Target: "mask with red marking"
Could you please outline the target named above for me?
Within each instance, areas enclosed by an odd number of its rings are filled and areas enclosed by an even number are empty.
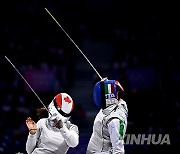
[[[93,91],[93,97],[95,105],[100,108],[104,109],[110,106],[110,105],[117,104],[120,98],[120,97],[119,93],[120,95],[123,91],[124,93],[124,90],[120,83],[118,81],[114,80],[107,80],[103,81],[100,81],[95,84]]]
[[[48,107],[49,111],[52,114],[48,116],[52,122],[56,117],[58,120],[62,120],[64,122],[68,120],[70,118],[72,110],[73,110],[74,106],[73,100],[72,100],[71,96],[70,96],[66,93],[61,93],[57,94],[49,105]]]

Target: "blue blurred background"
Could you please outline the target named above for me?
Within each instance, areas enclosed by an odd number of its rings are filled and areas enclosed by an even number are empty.
[[[77,49],[47,13],[45,7],[52,13],[59,22],[97,69],[101,76],[120,81],[125,90],[126,94],[125,99],[129,108],[129,112],[127,134],[169,134],[171,144],[155,145],[125,145],[126,154],[140,154],[179,153],[177,147],[180,143],[180,97],[179,99],[180,75],[179,63],[180,57],[179,48],[179,38],[180,30],[178,5],[172,2],[164,2],[141,0],[134,1],[124,0],[38,0],[30,0],[6,0],[1,3],[0,20],[0,91],[0,153],[5,153],[9,154],[21,152],[26,154],[25,145],[28,133],[25,123],[26,118],[30,116],[37,122],[38,119],[35,113],[35,109],[41,107],[40,102],[22,79],[7,61],[4,56],[6,56],[14,63],[30,84],[45,104],[48,105],[56,94],[60,92],[65,92],[71,95],[75,103],[75,107],[71,121],[79,126],[80,134],[80,143],[76,148],[68,150],[68,154],[84,154],[86,150],[89,139],[92,132],[93,122],[98,110],[93,104],[92,93],[94,83],[100,79]]]

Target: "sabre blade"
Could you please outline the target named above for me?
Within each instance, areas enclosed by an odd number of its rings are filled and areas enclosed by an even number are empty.
[[[27,81],[19,71],[15,66],[10,60],[7,56],[5,56],[6,60],[10,63],[17,72],[26,83],[35,95],[44,107],[48,112],[49,113],[51,114],[48,109],[45,105],[37,94]]]

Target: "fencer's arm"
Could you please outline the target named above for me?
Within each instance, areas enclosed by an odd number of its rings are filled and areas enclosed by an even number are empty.
[[[37,122],[37,130],[35,134],[31,134],[30,132],[27,138],[26,145],[26,150],[28,154],[31,154],[34,150],[36,147],[37,142],[40,135],[40,129],[38,125],[39,125]]]
[[[113,154],[124,154],[124,142],[121,138],[120,140],[120,135],[119,131],[120,127],[120,120],[116,118],[114,119],[112,119],[108,124],[108,130],[110,134],[110,139],[112,144],[113,150]]]
[[[75,147],[79,144],[79,140],[78,127],[75,125],[71,124],[70,128],[68,129],[64,124],[63,126],[60,130],[60,131],[66,142],[69,147]]]

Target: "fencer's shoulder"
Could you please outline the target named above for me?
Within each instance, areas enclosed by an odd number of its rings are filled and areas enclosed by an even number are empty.
[[[48,118],[43,118],[39,119],[37,123],[45,123],[47,119]]]
[[[107,117],[107,121],[109,119],[116,118],[120,119],[121,115],[121,113],[118,107],[117,109],[116,109],[110,113]]]
[[[122,99],[119,100],[118,108],[121,110],[123,110],[123,111],[127,116],[128,112],[128,109],[126,101],[125,101]]]
[[[125,100],[121,99],[119,100],[119,104],[125,104],[127,107],[127,104]]]
[[[47,118],[41,118],[43,119],[39,119],[37,123],[37,124],[41,126],[42,125],[46,124]]]
[[[46,124],[47,118],[41,118],[43,119],[39,119],[37,122],[37,127],[40,128],[44,127]]]
[[[126,103],[124,100],[120,100],[118,106],[107,116],[106,120],[107,122],[111,120],[112,119],[126,120],[127,118],[128,111]]]

